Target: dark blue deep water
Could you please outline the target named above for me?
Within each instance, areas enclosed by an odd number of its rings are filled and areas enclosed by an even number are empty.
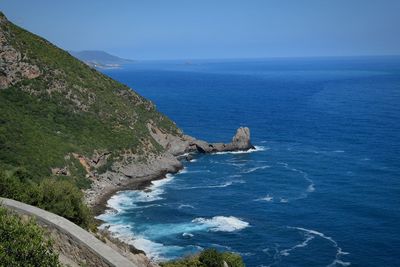
[[[193,253],[202,248],[211,247],[239,252],[249,266],[400,266],[400,57],[372,58],[294,59],[260,60],[139,62],[123,69],[104,71],[110,76],[128,85],[155,103],[158,109],[174,120],[187,134],[210,141],[230,141],[238,126],[250,126],[253,144],[258,148],[250,153],[231,153],[197,156],[194,161],[185,163],[185,169],[180,173],[154,183],[151,192],[128,191],[119,193],[109,201],[109,205],[119,211],[100,216],[115,234],[142,249],[155,259],[168,259]]]

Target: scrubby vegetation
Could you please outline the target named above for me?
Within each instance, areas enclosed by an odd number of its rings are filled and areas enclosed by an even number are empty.
[[[168,118],[158,112],[151,103],[125,86],[96,71],[45,40],[10,23],[1,26],[2,31],[6,32],[10,43],[15,49],[21,53],[27,63],[38,66],[42,74],[37,78],[30,80],[26,79],[0,91],[0,167],[5,168],[12,167],[23,167],[30,171],[35,178],[39,180],[50,175],[50,168],[67,166],[71,165],[70,159],[64,157],[72,152],[91,157],[94,150],[117,151],[128,149],[138,152],[142,150],[144,140],[152,141],[146,125],[150,120],[159,127],[170,132],[176,132],[177,128]],[[88,184],[81,181],[85,177],[79,177],[72,172],[70,176],[82,186],[87,188]],[[153,153],[163,149],[153,141]]]
[[[88,211],[82,201],[82,195],[78,189],[89,188],[91,181],[87,177],[87,166],[83,166],[73,155],[74,153],[89,159],[98,151],[105,151],[111,153],[105,165],[95,167],[98,174],[110,169],[114,161],[120,159],[120,155],[127,151],[138,154],[162,152],[163,148],[151,138],[147,126],[149,122],[166,132],[178,133],[178,129],[172,121],[157,111],[154,105],[124,85],[115,81],[86,65],[44,39],[29,32],[5,20],[4,15],[0,12],[0,19],[1,48],[8,54],[7,58],[15,61],[0,64],[0,78],[16,79],[0,90],[0,196],[12,198],[49,210],[67,218],[84,227],[89,226]],[[10,67],[22,63],[39,69],[40,76],[30,79],[17,77],[26,77]],[[53,173],[52,169],[64,169],[63,173]]]
[[[68,181],[49,178],[42,180],[38,183],[31,180],[31,178],[27,172],[23,170],[17,170],[14,172],[8,172],[0,171],[0,196],[17,200],[25,203],[30,204],[49,211],[55,213],[68,219],[84,228],[88,229],[92,223],[92,217],[89,210],[84,204],[82,200],[83,194],[75,185]]]
[[[223,267],[225,261],[229,267],[246,267],[240,255],[234,253],[228,252],[219,252],[215,249],[211,249],[207,249],[203,251],[198,255],[190,256],[185,258],[164,263],[161,264],[162,267]]]
[[[44,232],[32,219],[24,221],[16,215],[12,214],[2,207],[0,205],[0,266],[47,266],[51,267],[56,266],[61,266],[58,260],[58,255],[53,251],[51,240],[47,239]]]

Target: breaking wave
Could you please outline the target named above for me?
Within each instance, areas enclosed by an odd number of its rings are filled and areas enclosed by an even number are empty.
[[[219,231],[224,232],[231,232],[244,229],[245,228],[249,227],[249,223],[238,218],[233,216],[226,217],[224,216],[215,216],[210,219],[202,218],[197,218],[191,221],[194,223],[206,226],[210,231],[217,232]]]
[[[160,204],[143,205],[143,203],[147,203],[152,202],[163,199],[161,196],[164,192],[163,186],[169,183],[173,180],[175,176],[171,174],[167,174],[165,178],[159,180],[155,180],[151,182],[152,184],[145,190],[135,190],[123,191],[119,192],[111,197],[107,202],[107,206],[110,210],[103,214],[97,217],[97,218],[101,219],[102,217],[110,215],[110,213],[115,213],[115,211],[119,213],[126,211],[124,210],[139,208],[143,208],[155,206],[159,206]],[[182,170],[184,173],[185,169]]]

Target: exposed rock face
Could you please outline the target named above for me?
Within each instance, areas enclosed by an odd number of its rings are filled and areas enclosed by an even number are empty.
[[[234,137],[232,138],[232,142],[227,144],[223,143],[208,143],[204,141],[193,139],[189,141],[190,150],[194,149],[201,153],[213,153],[217,152],[238,151],[245,151],[250,149],[254,149],[254,147],[251,143],[250,138],[250,132],[249,128],[245,127],[240,127],[237,131]]]
[[[198,140],[190,136],[179,133],[175,135],[165,132],[150,123],[147,126],[151,135],[155,141],[165,149],[165,153],[147,155],[146,161],[141,162],[136,159],[141,155],[132,154],[128,153],[122,156],[122,160],[113,163],[112,170],[100,175],[90,175],[93,181],[91,188],[85,191],[85,196],[87,204],[91,206],[98,204],[102,197],[112,191],[116,191],[116,189],[123,189],[128,185],[134,183],[148,182],[154,179],[160,178],[168,173],[175,173],[184,167],[178,157],[186,153],[209,153],[233,151],[244,151],[254,148],[251,143],[250,138],[250,130],[246,127],[239,128],[233,138],[231,143],[209,143],[205,141]],[[102,164],[105,164],[107,159],[105,156],[108,153],[104,152],[95,154],[95,159],[101,159]],[[94,159],[88,160],[87,158],[86,162],[94,163]],[[91,164],[91,166],[96,168],[97,164]]]
[[[250,129],[247,127],[240,127],[233,138],[231,143],[209,143],[205,141],[196,139],[190,136],[186,135],[179,136],[168,134],[163,132],[157,128],[149,124],[148,127],[153,138],[170,153],[176,156],[188,152],[211,153],[217,152],[234,151],[245,151],[249,149],[254,149],[254,147],[251,143],[250,138]]]
[[[28,63],[25,57],[18,51],[8,42],[6,34],[4,31],[0,31],[0,89],[6,88],[24,79],[33,79],[39,76],[41,73],[39,69],[36,65],[32,65]],[[0,13],[0,26],[7,22],[6,18]]]
[[[254,148],[250,141],[250,129],[247,127],[239,127],[235,135],[232,140],[232,145],[238,150],[247,150],[251,148]]]
[[[112,171],[108,171],[102,174],[91,176],[92,182],[91,188],[85,191],[85,200],[89,206],[94,206],[100,202],[102,197],[110,192],[125,188],[128,184],[146,182],[163,177],[168,173],[175,173],[184,167],[182,164],[176,157],[169,153],[163,153],[159,155],[154,154],[147,157],[147,161],[143,162],[133,161],[127,157],[134,157],[138,155],[125,155],[125,159],[114,163],[112,167]]]

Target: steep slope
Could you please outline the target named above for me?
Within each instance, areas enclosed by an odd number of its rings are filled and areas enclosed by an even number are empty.
[[[75,180],[80,187],[89,187],[90,181],[87,177],[106,172],[114,162],[123,160],[134,162],[145,162],[150,155],[161,155],[165,149],[156,142],[149,133],[148,125],[153,125],[164,133],[180,136],[180,132],[173,122],[157,111],[153,104],[122,84],[113,80],[91,68],[45,40],[13,24],[1,13],[0,20],[0,168],[7,170],[21,169],[32,179],[39,180],[46,176],[55,175]],[[137,155],[129,157],[125,155]]]
[[[183,165],[176,157],[186,152],[212,153],[222,151],[246,150],[254,147],[250,144],[250,132],[248,128],[239,128],[231,143],[227,144],[219,143],[212,144],[184,135],[170,119],[158,112],[153,104],[126,86],[109,78],[43,39],[9,22],[4,15],[0,13],[0,170],[5,178],[10,173],[15,174],[22,181],[39,181],[49,176],[61,180],[73,181],[79,188],[86,189],[85,196],[86,203],[93,207],[118,189],[159,178],[169,172],[177,172]]]

